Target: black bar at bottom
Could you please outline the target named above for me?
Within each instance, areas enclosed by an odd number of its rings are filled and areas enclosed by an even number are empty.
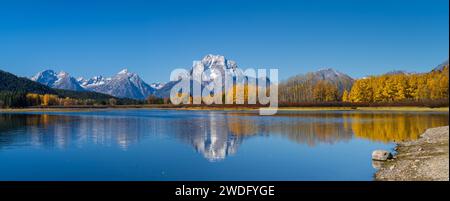
[[[248,199],[265,200],[278,200],[288,198],[295,198],[300,196],[327,197],[332,198],[353,196],[368,195],[372,198],[398,197],[400,198],[424,196],[428,198],[443,195],[447,191],[449,182],[281,182],[246,182],[237,181],[235,182],[204,182],[179,181],[175,182],[0,182],[0,194],[29,195],[42,195],[46,194],[53,195],[64,193],[64,194],[76,196],[91,195],[112,197],[123,196],[130,197],[139,196],[145,198],[157,198],[173,200],[203,200],[207,199],[218,200]],[[203,193],[205,189],[208,189],[208,194]]]

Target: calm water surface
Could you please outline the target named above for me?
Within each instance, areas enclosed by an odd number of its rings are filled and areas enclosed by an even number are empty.
[[[116,110],[84,112],[0,114],[0,180],[372,180],[378,164],[372,164],[370,156],[374,149],[393,149],[395,141],[415,139],[427,128],[448,125],[449,116],[447,112],[367,112],[345,111],[321,112],[280,112],[275,116],[261,116],[250,112],[198,111],[145,110]]]

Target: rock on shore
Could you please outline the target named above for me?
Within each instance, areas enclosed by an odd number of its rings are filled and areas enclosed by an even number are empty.
[[[425,131],[418,140],[399,143],[397,146],[397,154],[394,160],[384,162],[379,170],[375,175],[375,180],[386,181],[449,181],[449,126],[445,126],[443,127],[432,128]]]

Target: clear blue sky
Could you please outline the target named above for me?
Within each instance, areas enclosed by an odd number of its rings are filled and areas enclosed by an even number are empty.
[[[30,76],[43,69],[65,70],[75,76],[111,75],[126,67],[139,74],[148,82],[168,80],[172,69],[180,67],[189,68],[193,60],[197,60],[209,53],[220,54],[238,62],[239,66],[245,68],[275,67],[280,69],[280,79],[325,67],[331,67],[355,77],[360,77],[370,74],[378,74],[393,70],[427,71],[448,58],[449,50],[449,0],[402,1],[398,0],[312,1],[237,1],[233,0],[191,1],[64,1],[18,1],[0,1],[0,69],[24,76]]]

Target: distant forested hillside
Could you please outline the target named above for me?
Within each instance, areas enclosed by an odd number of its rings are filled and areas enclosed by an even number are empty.
[[[26,78],[21,78],[14,75],[10,73],[0,70],[0,91],[4,91],[25,92],[29,93],[48,94],[57,94],[57,92],[51,88],[41,84],[37,83]]]
[[[448,106],[449,90],[449,64],[447,62],[427,73],[407,73],[401,72],[389,73],[378,76],[370,76],[355,80],[344,74],[330,69],[320,70],[316,72],[295,76],[279,84],[279,101],[281,105],[323,105],[327,103],[334,105],[387,105],[391,104],[400,105],[423,105]]]
[[[339,72],[332,69],[324,69],[314,72],[308,73],[304,75],[298,75],[290,78],[286,81],[280,83],[279,88],[279,99],[280,103],[287,104],[293,104],[305,102],[334,102],[341,101],[341,98],[345,90],[350,90],[354,81],[351,77],[345,74]]]

